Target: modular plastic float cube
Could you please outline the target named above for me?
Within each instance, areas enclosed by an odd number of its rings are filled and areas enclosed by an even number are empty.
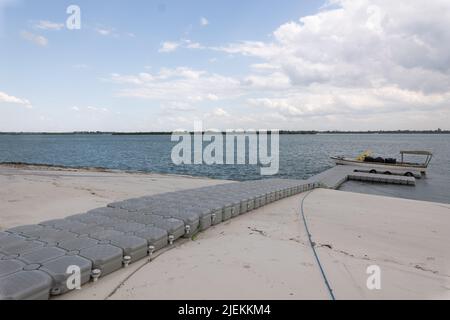
[[[121,219],[128,222],[136,222],[140,223],[138,220],[143,218],[146,215],[142,212],[129,212],[126,216],[122,216],[122,218]]]
[[[281,192],[280,190],[276,190],[275,193],[275,201],[277,201],[281,199]]]
[[[57,258],[63,256],[67,254],[67,251],[63,249],[55,247],[44,247],[37,250],[24,254],[20,255],[19,258],[22,262],[23,261],[28,264],[43,264],[43,263]]]
[[[124,256],[129,256],[130,258],[129,263],[132,263],[141,259],[148,255],[148,245],[147,240],[136,236],[130,235],[116,235],[102,241],[103,244],[107,241],[112,245],[116,246],[122,249]]]
[[[0,231],[0,242],[2,238],[6,237],[11,235],[11,233],[7,232]]]
[[[125,219],[132,213],[136,212],[134,211],[129,211],[124,209],[116,208],[104,207],[106,208],[96,209],[87,212],[87,214],[92,214],[99,215],[110,218]]]
[[[142,224],[134,222],[122,222],[112,226],[112,229],[117,231],[125,233],[129,232],[133,232],[138,231],[144,228],[145,228],[145,224]]]
[[[0,300],[45,300],[49,298],[51,286],[52,286],[52,278],[45,272],[37,270],[33,270],[31,271],[22,271],[14,273],[4,277],[0,278]]]
[[[40,225],[50,227],[52,227],[59,230],[64,230],[72,232],[72,230],[77,229],[88,226],[89,225],[78,221],[74,221],[66,219],[58,219],[56,220],[51,220],[44,222],[40,223]]]
[[[147,248],[153,247],[151,250],[156,251],[161,249],[167,246],[169,242],[168,237],[168,232],[163,229],[151,226],[146,226],[145,228],[140,230],[133,233],[134,236],[145,239],[147,242]]]
[[[122,268],[123,264],[123,251],[119,247],[107,244],[98,244],[98,245],[81,250],[78,255],[85,258],[90,260],[92,263],[92,269],[99,269],[101,272],[100,277],[104,276]]]
[[[258,199],[259,197],[259,207],[262,207],[266,205],[266,196],[264,192],[262,191],[260,191],[259,194]]]
[[[71,240],[69,240],[64,242],[58,243],[58,247],[59,247],[70,252],[71,251],[79,251],[87,248],[92,247],[98,244],[99,240],[87,237],[80,237],[82,238],[78,238]]]
[[[38,240],[49,244],[56,243],[61,241],[65,241],[79,237],[78,236],[78,234],[63,230],[58,230],[51,227],[46,227],[41,230],[36,231],[28,233],[24,235],[31,238],[35,238]]]
[[[240,211],[241,205],[240,207],[240,202],[236,202],[231,205],[232,209],[231,210],[232,217],[238,217],[236,216],[240,215]]]
[[[252,197],[252,199],[248,199],[247,204],[247,211],[249,211],[254,210],[255,206],[255,201]]]
[[[129,211],[124,209],[119,208],[107,207],[101,207],[87,211],[87,214],[95,214],[118,218],[125,216],[129,213]]]
[[[223,208],[221,207],[216,207],[216,208],[211,210],[211,225],[216,225],[222,222],[223,220]]]
[[[224,206],[223,210],[222,221],[226,221],[232,218],[232,211],[233,205],[226,205],[228,206]]]
[[[71,274],[67,272],[71,270],[67,269],[72,266],[78,267],[80,272],[80,285],[87,283],[91,279],[92,262],[85,258],[81,257],[77,255],[66,255],[47,262],[42,265],[39,269],[50,275],[52,279],[52,283],[50,291],[50,295],[59,295],[70,291],[67,285],[67,281]]]
[[[99,241],[101,241],[109,239],[114,236],[118,236],[123,235],[125,234],[122,232],[110,229],[106,229],[108,230],[104,230],[90,234],[88,239]]]
[[[44,243],[39,241],[27,240],[26,240],[19,242],[15,242],[9,245],[2,247],[0,250],[2,252],[6,255],[19,255],[28,253],[44,247]]]
[[[189,206],[191,207],[186,207],[185,211],[184,209],[183,211],[198,215],[199,217],[199,224],[198,228],[201,232],[207,229],[211,226],[212,222],[212,211],[210,206]]]
[[[103,222],[98,223],[97,225],[106,229],[112,229],[120,225],[126,223],[130,223],[126,220],[117,218],[109,217],[108,218],[108,219],[103,221]]]
[[[102,223],[110,222],[110,218],[97,214],[92,214],[82,213],[84,214],[79,214],[70,216],[65,219],[81,222],[87,224],[91,224],[98,225]]]
[[[199,225],[199,230],[202,231],[206,230],[207,229],[212,225],[213,221],[213,216],[215,216],[213,212],[213,210],[208,208],[209,209],[200,209],[199,214],[200,218]]]
[[[7,260],[0,260],[0,278],[4,277],[9,275],[20,271],[24,268],[26,264],[23,262],[16,259],[11,259]]]
[[[163,216],[165,217],[178,219],[183,221],[185,225],[185,232],[184,236],[189,237],[197,231],[199,227],[199,222],[200,218],[198,214],[185,211],[165,210],[160,210],[156,211],[155,209],[154,213],[157,215]]]
[[[270,203],[271,203],[276,201],[276,192],[274,191],[275,192],[270,192],[270,197],[269,195]]]
[[[149,213],[147,214],[144,212],[130,212],[130,213],[125,221],[130,222],[134,222],[146,225],[151,224],[152,219]]]
[[[240,214],[242,214],[248,212],[248,204],[249,200],[247,199],[243,199],[242,201],[241,199],[240,206]]]
[[[51,220],[47,220],[39,223],[38,225],[42,227],[51,227],[55,228],[55,226],[60,225],[64,225],[68,223],[72,223],[75,221],[71,221],[66,219],[53,219]]]
[[[183,221],[179,219],[173,218],[169,218],[157,215],[151,214],[144,214],[144,217],[135,221],[144,224],[147,226],[154,226],[160,228],[168,232],[169,238],[169,242],[172,242],[183,236],[185,233],[185,225]]]
[[[71,231],[71,232],[76,234],[80,237],[89,236],[94,233],[100,232],[108,229],[97,225],[90,224],[82,227],[73,228]]]
[[[27,238],[16,234],[9,234],[9,233],[5,235],[0,239],[0,250],[1,252],[1,248],[11,245],[16,244],[14,243],[19,243],[23,242],[27,240]]]
[[[149,206],[149,202],[150,201],[139,198],[134,198],[136,199],[130,199],[122,201],[116,202],[111,203],[107,205],[107,207],[123,209],[129,211],[135,211],[144,210],[148,208]]]
[[[254,200],[254,209],[256,209],[260,207],[261,205],[260,201],[260,197],[255,197]]]
[[[10,233],[21,235],[26,234],[35,233],[45,228],[41,225],[35,224],[31,225],[27,225],[15,227],[7,230]]]
[[[261,207],[266,205],[266,197],[265,195],[261,195],[258,197],[259,201],[259,207]]]

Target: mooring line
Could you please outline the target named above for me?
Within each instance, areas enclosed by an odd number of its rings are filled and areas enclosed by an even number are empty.
[[[321,273],[332,300],[336,300],[332,289],[327,278],[315,248],[315,246],[312,240],[312,235],[310,234],[304,212],[304,203],[305,199],[315,190],[310,190],[303,198],[301,202],[301,213],[306,231],[307,233],[310,245]]]

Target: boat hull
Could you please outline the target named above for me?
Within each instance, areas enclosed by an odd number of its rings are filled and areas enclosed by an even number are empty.
[[[368,171],[374,170],[380,173],[389,172],[395,174],[402,174],[412,173],[413,175],[417,175],[426,174],[427,167],[413,166],[398,164],[391,164],[371,162],[367,162],[361,161],[345,158],[335,157],[330,157],[335,161],[336,165],[348,165],[361,167]]]

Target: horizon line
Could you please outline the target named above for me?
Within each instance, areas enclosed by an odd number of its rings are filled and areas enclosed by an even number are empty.
[[[182,130],[174,131],[138,131],[134,132],[130,131],[91,131],[87,130],[85,131],[0,131],[0,135],[70,135],[83,134],[87,135],[89,134],[93,135],[97,134],[121,135],[169,135],[175,133],[181,133],[181,132],[193,134],[199,132],[195,131],[180,131]],[[427,134],[446,134],[450,133],[450,129],[442,129],[430,129],[420,130],[408,129],[386,130],[277,130],[281,134],[343,134],[347,133],[360,134],[399,134],[403,133],[412,134],[418,134],[422,133]],[[201,134],[208,133],[220,133],[225,134],[228,132],[242,132],[243,129],[234,129],[232,130],[203,130]],[[270,133],[275,130],[263,130],[268,133]],[[250,130],[258,133],[262,130]],[[243,132],[249,132],[245,130]]]

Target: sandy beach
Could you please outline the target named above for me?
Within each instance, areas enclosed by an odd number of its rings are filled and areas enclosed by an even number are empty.
[[[322,189],[281,200],[208,229],[192,238],[179,241],[170,249],[159,252],[152,261],[142,260],[103,278],[96,284],[88,284],[81,289],[55,299],[330,299],[329,294],[311,249],[300,213],[301,202],[304,198],[304,211],[320,261],[337,299],[450,299],[450,232],[450,205]],[[67,216],[105,205],[110,202],[139,196],[228,182],[226,181],[180,176],[76,169],[0,166],[0,183],[5,187],[0,190],[0,229]],[[369,290],[366,285],[367,267],[377,265],[381,272],[381,290]]]
[[[63,218],[69,215],[84,212],[91,209],[104,206],[111,202],[141,196],[212,185],[220,183],[227,183],[227,181],[183,176],[137,173],[92,169],[70,169],[57,167],[10,165],[0,165],[0,184],[8,187],[0,189],[0,230],[26,224],[38,223],[50,219]]]

